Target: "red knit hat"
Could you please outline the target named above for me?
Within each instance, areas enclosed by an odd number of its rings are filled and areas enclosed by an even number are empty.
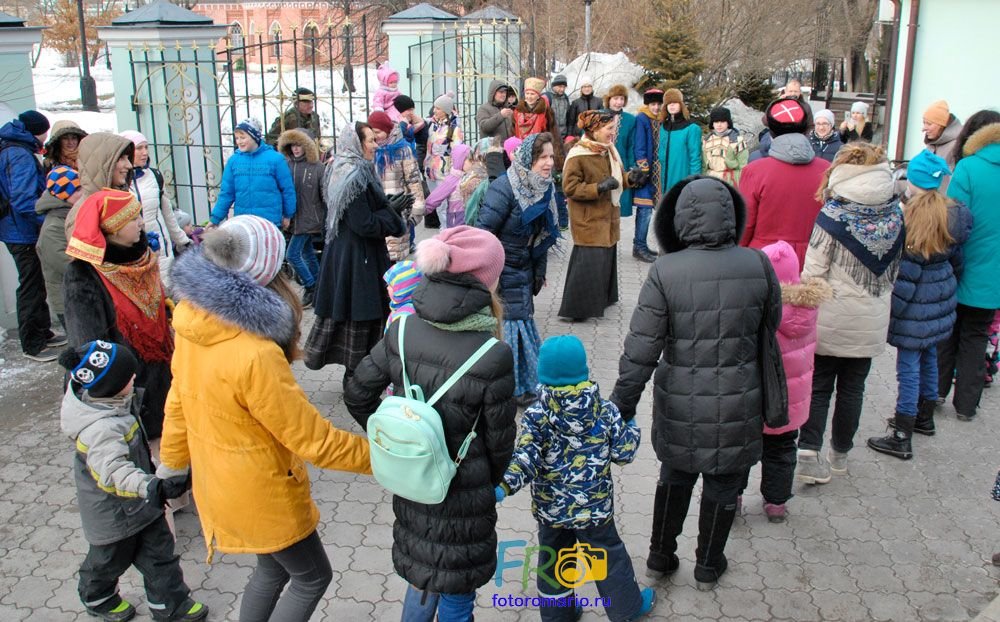
[[[367,121],[368,125],[387,134],[391,133],[394,127],[394,123],[387,113],[380,111],[376,111],[369,116]]]
[[[76,218],[73,231],[65,252],[69,256],[94,264],[103,264],[107,243],[105,234],[112,234],[117,232],[141,213],[141,205],[134,195],[129,192],[110,189],[104,189],[88,197],[81,206]]]
[[[418,244],[416,256],[416,264],[427,276],[444,272],[455,274],[467,273],[474,277],[490,289],[494,288],[497,284],[504,266],[505,256],[503,247],[498,239],[488,231],[464,225],[449,228],[432,238],[423,241]]]

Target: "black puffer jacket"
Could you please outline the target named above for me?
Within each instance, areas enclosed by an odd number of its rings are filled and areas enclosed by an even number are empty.
[[[533,293],[539,289],[546,279],[547,253],[536,258],[532,257],[533,239],[541,233],[544,219],[538,218],[527,226],[521,223],[523,211],[515,197],[507,175],[503,175],[490,184],[478,215],[476,227],[490,231],[499,239],[504,248],[505,262],[501,276],[499,292],[504,302],[504,318],[512,320],[531,320],[534,314]]]
[[[497,542],[494,486],[500,483],[513,453],[516,426],[515,421],[513,358],[509,346],[497,343],[435,406],[441,415],[449,451],[454,456],[478,417],[477,435],[455,477],[445,500],[438,505],[425,505],[393,497],[394,518],[392,558],[396,572],[409,583],[424,591],[455,594],[470,592],[487,583],[495,575]],[[416,316],[408,318],[406,336],[407,371],[410,380],[430,396],[492,335],[482,332],[448,332],[425,322],[454,323],[490,305],[490,293],[469,275],[440,274],[426,277],[413,296]],[[348,383],[344,399],[350,413],[363,427],[380,402],[380,395],[390,382],[402,387],[401,364],[398,351],[398,322],[393,323],[384,339],[363,360]]]
[[[626,419],[632,418],[645,386],[655,367],[652,441],[658,458],[672,469],[691,473],[724,474],[743,471],[760,459],[762,445],[762,416],[759,372],[757,362],[757,335],[761,327],[769,280],[773,289],[768,330],[775,331],[781,316],[780,287],[769,262],[757,251],[736,246],[745,221],[745,209],[739,194],[728,184],[709,178],[697,177],[677,183],[664,198],[656,215],[655,233],[664,252],[651,268],[640,294],[620,361],[620,375],[611,398]]]

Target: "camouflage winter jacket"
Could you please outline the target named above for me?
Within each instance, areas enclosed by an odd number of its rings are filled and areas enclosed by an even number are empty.
[[[532,510],[537,520],[545,525],[568,528],[584,528],[600,525],[613,517],[613,486],[610,469],[611,462],[621,465],[628,464],[634,459],[640,440],[640,431],[623,420],[616,406],[609,401],[601,399],[598,386],[589,381],[572,387],[542,387],[539,401],[525,411],[521,423],[522,429],[510,464],[504,476],[504,486],[512,495],[530,482],[532,486]]]

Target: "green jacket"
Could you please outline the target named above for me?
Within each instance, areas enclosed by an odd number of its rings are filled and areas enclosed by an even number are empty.
[[[658,158],[661,164],[662,172],[662,192],[664,196],[674,184],[691,175],[699,175],[702,171],[702,145],[701,130],[698,125],[686,119],[678,121],[665,120],[660,129],[660,136],[658,146]]]
[[[294,105],[287,109],[283,116],[275,119],[265,138],[265,142],[273,147],[276,147],[278,139],[282,132],[289,129],[301,129],[311,136],[310,137],[317,141],[321,138],[321,133],[319,116],[315,111],[307,117],[299,112]]]
[[[47,191],[42,193],[35,205],[35,211],[44,218],[36,245],[36,249],[41,265],[45,283],[48,303],[53,313],[64,316],[65,310],[63,291],[63,278],[70,258],[65,254],[67,243],[65,222],[71,207],[69,203],[54,196]]]

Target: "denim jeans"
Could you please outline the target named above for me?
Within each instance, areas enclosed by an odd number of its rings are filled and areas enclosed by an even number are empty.
[[[404,600],[401,622],[434,622],[436,613],[438,622],[465,622],[472,621],[476,595],[475,591],[464,594],[452,594],[426,593],[409,585]]]
[[[829,411],[829,405],[835,388],[837,393],[833,417],[831,436],[831,446],[835,451],[845,453],[853,449],[853,440],[858,428],[863,404],[865,384],[872,362],[872,358],[850,358],[816,355],[809,418],[800,431],[799,449],[819,451],[822,447]]]
[[[974,416],[978,407],[984,385],[986,368],[985,353],[989,338],[989,328],[995,313],[994,309],[984,309],[958,304],[956,322],[951,334],[946,340],[939,343],[937,351],[939,372],[939,396],[947,397],[952,387],[952,380],[955,384],[953,403],[957,412],[965,416]]]
[[[317,532],[313,532],[303,540],[275,553],[257,555],[258,562],[245,589],[239,615],[239,622],[303,622],[309,620],[332,580],[332,570],[325,550]],[[291,583],[283,595],[282,591],[290,579]]]
[[[47,303],[47,296],[41,263],[34,244],[23,244],[5,243],[14,261],[18,277],[18,286],[15,293],[18,333],[22,349],[25,354],[34,355],[45,349],[47,340],[52,337],[50,312]]]
[[[636,215],[634,240],[633,243],[633,251],[644,251],[649,252],[647,241],[648,232],[653,208],[649,206],[635,205]]]
[[[555,198],[557,208],[558,224],[559,228],[562,229],[569,227],[569,215],[565,193],[560,189],[556,189]]]
[[[312,242],[312,234],[295,234],[290,238],[286,254],[287,261],[291,264],[302,283],[303,287],[310,288],[314,286],[319,272],[319,263]]]
[[[559,550],[571,549],[579,543],[592,549],[600,549],[596,553],[600,556],[603,549],[603,560],[598,556],[589,571],[603,572],[606,567],[606,578],[594,581],[600,596],[607,599],[606,614],[613,622],[629,620],[637,614],[642,605],[640,590],[635,578],[632,562],[612,519],[599,526],[578,529],[560,528],[539,524],[539,546],[549,547],[556,552],[556,559],[544,548],[538,552],[538,569],[549,567],[545,573],[538,572],[536,585],[540,596],[555,598],[573,596],[574,590],[560,584],[553,587],[547,579],[555,579],[557,573],[576,566],[576,562],[559,563]],[[576,620],[574,607],[540,606],[539,611],[542,622],[556,622]]]
[[[937,397],[938,382],[937,349],[933,346],[924,350],[897,349],[897,361],[896,365],[898,389],[898,394],[895,412],[900,415],[915,417],[917,413],[919,398],[929,401],[935,401]]]

